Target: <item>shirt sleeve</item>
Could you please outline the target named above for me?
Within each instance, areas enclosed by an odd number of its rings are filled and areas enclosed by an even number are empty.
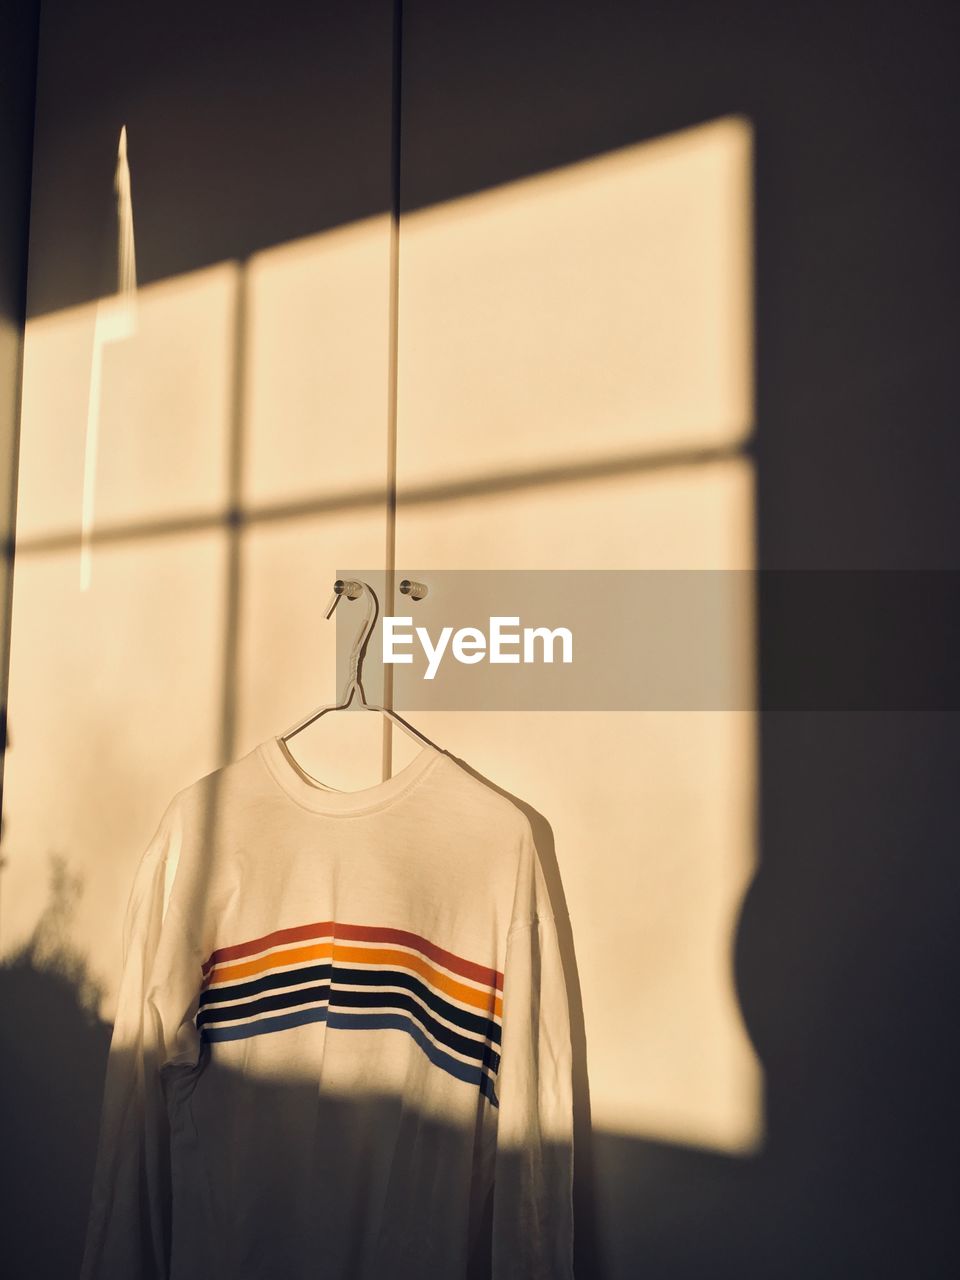
[[[166,1065],[196,1063],[200,1043],[191,1016],[199,972],[197,956],[170,895],[182,842],[174,801],[170,802],[136,869],[123,923],[121,971],[117,1007],[103,1089],[99,1136],[80,1280],[168,1280],[171,1199],[169,1122],[161,1072]]]
[[[546,903],[542,872],[534,855],[533,872],[537,918],[513,926],[508,934],[504,972],[501,1055],[497,1078],[498,1112],[494,1179],[492,1261],[493,1280],[567,1280],[573,1276],[573,1134],[572,1057],[568,1002],[555,919]]]

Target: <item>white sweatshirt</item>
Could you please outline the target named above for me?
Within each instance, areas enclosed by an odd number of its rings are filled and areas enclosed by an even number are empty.
[[[571,1043],[566,992],[554,919],[529,821],[517,806],[478,780],[446,753],[428,746],[390,780],[361,792],[335,792],[306,777],[284,744],[272,736],[240,759],[179,791],[169,803],[136,871],[124,923],[122,975],[103,1098],[100,1136],[81,1280],[365,1280],[479,1277],[563,1280],[573,1274]]]

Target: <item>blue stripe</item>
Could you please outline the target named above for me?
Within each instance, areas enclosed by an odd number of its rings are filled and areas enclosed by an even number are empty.
[[[235,1040],[286,1029],[314,1022],[327,1021],[327,1010],[325,1006],[313,1006],[282,1016],[261,1020],[255,1023],[239,1024],[221,1027],[203,1026],[200,1038],[210,1041]]]

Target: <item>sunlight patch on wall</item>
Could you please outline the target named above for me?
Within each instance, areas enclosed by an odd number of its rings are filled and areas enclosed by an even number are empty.
[[[683,131],[404,216],[401,221],[399,364],[401,476],[404,483],[591,457],[730,443],[745,438],[752,424],[751,129],[736,117]]]
[[[127,543],[93,545],[92,591],[77,591],[84,441],[96,304],[30,320],[26,334],[17,542],[63,534],[74,545],[18,558],[14,602],[2,945],[24,936],[45,906],[48,849],[60,849],[88,877],[77,937],[101,975],[115,974],[121,917],[135,863],[170,794],[214,766],[221,725],[227,625],[231,434],[242,432],[243,504],[273,508],[270,520],[243,531],[235,688],[237,755],[330,698],[334,629],[321,616],[337,565],[379,561],[383,552],[388,336],[388,219],[380,217],[139,290],[136,334],[104,349],[94,529],[130,521],[140,532]],[[734,455],[752,427],[750,127],[728,119],[403,217],[400,253],[398,568],[752,568],[754,479],[749,461]],[[763,1131],[760,1070],[740,1018],[732,976],[732,938],[740,899],[755,865],[755,727],[753,713],[418,714],[417,727],[543,815],[552,830],[576,947],[594,1124],[621,1132],[734,1152],[751,1149]],[[558,482],[448,500],[444,484],[547,467],[569,470]],[[211,527],[153,537],[151,524],[197,514]],[[646,473],[643,458],[686,450],[690,465]],[[632,462],[602,478],[577,476],[585,460]],[[728,448],[732,456],[704,464],[695,451]],[[404,503],[404,494],[433,483],[431,499]],[[368,741],[355,752],[369,766]]]

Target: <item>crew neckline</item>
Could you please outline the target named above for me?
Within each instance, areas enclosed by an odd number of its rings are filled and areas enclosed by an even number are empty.
[[[334,816],[366,813],[384,808],[398,799],[420,780],[428,769],[447,755],[427,742],[411,761],[390,778],[373,786],[354,791],[341,791],[327,786],[309,775],[295,759],[286,744],[278,736],[271,736],[258,745],[256,749],[276,782],[287,795],[301,806],[317,813]]]

